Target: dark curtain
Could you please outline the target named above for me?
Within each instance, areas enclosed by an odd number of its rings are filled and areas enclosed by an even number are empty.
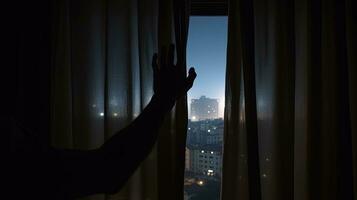
[[[243,0],[231,0],[229,4],[229,32],[226,85],[225,137],[223,171],[222,199],[356,199],[356,88],[356,40],[352,35],[356,35],[356,2],[349,0],[306,1],[302,0],[288,1],[272,0],[274,1],[260,0],[251,1]]]
[[[2,43],[1,47],[2,51],[1,82],[1,89],[2,93],[0,102],[2,106],[1,117],[1,128],[4,128],[2,134],[6,135],[11,142],[13,135],[9,134],[12,131],[8,129],[11,124],[15,122],[29,131],[44,145],[49,145],[50,115],[50,87],[51,61],[50,57],[51,51],[51,42],[50,38],[52,13],[50,9],[51,5],[51,1],[42,1],[22,2],[19,4],[10,1],[2,2],[3,14]]]

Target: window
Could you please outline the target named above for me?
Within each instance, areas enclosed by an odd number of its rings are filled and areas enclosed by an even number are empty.
[[[190,20],[187,51],[187,59],[188,67],[195,66],[198,75],[196,79],[195,84],[188,94],[188,100],[189,118],[188,125],[190,133],[187,140],[186,146],[189,150],[190,154],[187,159],[192,167],[186,168],[185,179],[185,199],[196,200],[219,200],[220,195],[220,191],[222,156],[223,126],[225,79],[226,57],[227,35],[227,23],[228,21],[226,16],[191,16]],[[211,197],[210,199],[202,198],[207,196]],[[197,180],[193,182],[188,181],[193,179]],[[212,8],[204,8],[208,9],[215,10]],[[193,6],[193,10],[197,9]]]

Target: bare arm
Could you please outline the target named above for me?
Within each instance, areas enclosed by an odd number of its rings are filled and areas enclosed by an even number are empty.
[[[154,85],[154,95],[148,105],[136,119],[129,125],[125,128],[119,131],[102,145],[99,149],[92,151],[68,151],[62,154],[64,158],[68,157],[72,157],[71,162],[77,167],[71,168],[67,168],[72,176],[71,183],[67,182],[63,192],[68,194],[65,196],[76,197],[80,197],[91,194],[100,193],[115,193],[121,188],[151,151],[157,139],[159,129],[163,122],[165,117],[170,111],[174,105],[176,100],[186,94],[188,90],[192,87],[196,74],[192,67],[189,71],[189,76],[185,78],[179,75],[179,66],[174,65],[174,46],[172,45],[167,52],[163,49],[163,55],[161,55],[159,65],[156,53],[153,57]]]

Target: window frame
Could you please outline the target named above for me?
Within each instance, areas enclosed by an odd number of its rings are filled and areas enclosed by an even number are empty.
[[[190,15],[193,16],[228,16],[228,0],[191,0],[191,10]]]

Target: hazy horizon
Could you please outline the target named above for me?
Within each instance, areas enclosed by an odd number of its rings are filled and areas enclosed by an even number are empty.
[[[203,96],[210,98],[218,99],[219,103],[219,117],[223,117],[224,107],[225,79],[226,57],[227,35],[227,25],[228,21],[226,16],[221,16],[217,17],[190,17],[187,51],[187,61],[188,67],[194,66],[198,75],[193,87],[188,94],[189,115],[190,113],[190,105],[191,99],[197,99]]]

